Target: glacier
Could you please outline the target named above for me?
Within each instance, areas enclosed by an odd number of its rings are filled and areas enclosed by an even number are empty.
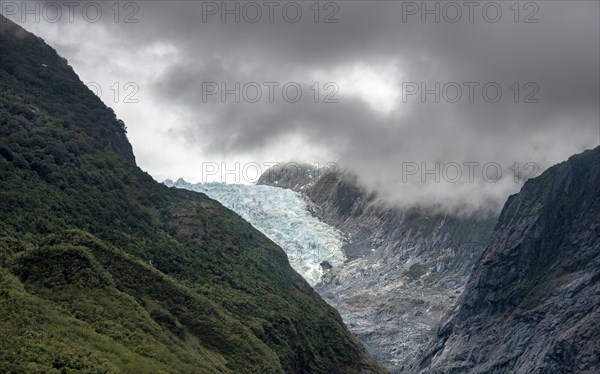
[[[175,182],[166,179],[163,183],[168,186],[204,193],[209,197],[220,202],[224,206],[234,211],[277,244],[285,251],[291,266],[312,286],[318,284],[322,278],[324,271],[321,262],[327,262],[334,268],[345,262],[346,258],[342,249],[344,238],[341,232],[336,228],[321,221],[311,213],[310,206],[302,195],[291,190],[262,185],[227,184],[218,182],[193,184],[180,179]]]

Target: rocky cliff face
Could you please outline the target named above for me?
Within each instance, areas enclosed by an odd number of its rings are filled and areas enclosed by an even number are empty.
[[[377,201],[377,197],[361,188],[354,177],[343,172],[328,170],[316,170],[303,165],[299,168],[280,168],[266,172],[258,183],[292,189],[301,192],[310,203],[316,215],[327,223],[336,227],[346,236],[343,249],[348,261],[342,265],[329,270],[315,289],[338,310],[350,328],[376,358],[387,365],[392,371],[405,372],[407,367],[417,359],[420,347],[434,334],[436,324],[453,307],[467,280],[473,266],[488,241],[497,217],[477,217],[465,218],[431,213],[419,209],[407,210],[390,207]]]
[[[553,167],[539,177],[527,182],[518,194],[510,197],[502,212],[490,243],[477,264],[456,309],[441,325],[435,338],[429,345],[419,366],[413,372],[439,373],[600,373],[600,147],[572,157],[567,161]]]

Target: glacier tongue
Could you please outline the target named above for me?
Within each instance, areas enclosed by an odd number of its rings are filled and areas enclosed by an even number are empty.
[[[216,200],[226,207],[234,211],[281,247],[286,253],[292,267],[313,287],[320,281],[324,271],[320,265],[324,261],[335,267],[346,261],[342,250],[343,238],[341,232],[335,228],[321,221],[310,213],[307,203],[299,193],[286,189],[261,185],[250,185],[215,183],[204,183],[192,184],[180,179],[176,183],[168,180],[164,182],[167,186],[181,188],[204,193],[211,198]]]

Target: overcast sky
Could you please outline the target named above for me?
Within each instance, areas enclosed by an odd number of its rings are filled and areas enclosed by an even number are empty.
[[[2,1],[2,13],[38,35],[65,56],[84,82],[93,84],[102,91],[102,99],[126,122],[139,165],[157,180],[183,178],[193,182],[223,179],[220,174],[209,176],[215,162],[233,169],[236,163],[265,166],[275,162],[299,161],[322,164],[334,162],[358,175],[365,186],[402,205],[424,205],[452,211],[498,210],[510,194],[518,191],[523,182],[514,180],[517,168],[521,178],[535,172],[532,162],[542,170],[600,142],[599,92],[600,70],[600,10],[598,1],[547,1],[521,2],[516,8],[513,1],[477,2],[338,1],[334,2],[227,2],[225,10],[220,2],[168,1],[102,2],[102,16],[97,14],[98,3],[33,2],[27,3]],[[256,167],[240,168],[240,182],[254,177]],[[239,82],[239,104],[232,92],[222,97],[222,88],[234,91]],[[423,165],[432,171],[437,161],[439,170],[423,176]],[[498,165],[503,174],[501,180],[494,179]],[[120,98],[114,102],[117,86]]]

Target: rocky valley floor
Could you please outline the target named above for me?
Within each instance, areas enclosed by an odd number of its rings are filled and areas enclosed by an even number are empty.
[[[237,185],[218,183],[192,184],[182,180],[164,182],[169,186],[205,193],[236,212],[284,249],[293,268],[302,275],[327,302],[338,310],[348,327],[368,349],[371,355],[393,372],[405,372],[406,368],[416,362],[423,346],[434,334],[437,323],[454,306],[468,276],[469,268],[482,246],[482,242],[468,242],[466,237],[458,238],[448,231],[461,226],[444,217],[398,216],[397,212],[368,211],[361,216],[343,223],[327,218],[322,204],[317,205],[303,189],[315,187],[310,177],[294,182],[295,189],[268,185]],[[360,196],[354,202],[359,204],[363,201]],[[396,226],[403,226],[404,230],[396,231]],[[482,231],[481,226],[476,224],[475,228]]]

